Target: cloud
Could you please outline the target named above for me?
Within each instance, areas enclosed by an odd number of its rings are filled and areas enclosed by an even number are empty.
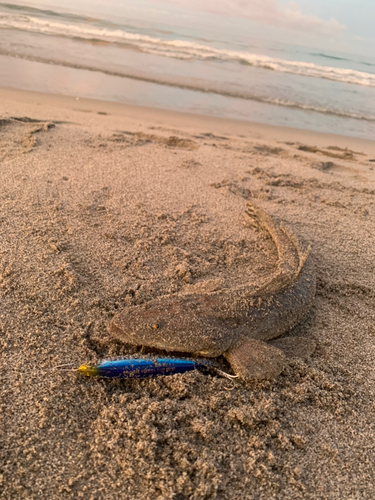
[[[345,26],[341,24],[335,19],[325,20],[321,19],[314,15],[303,14],[297,4],[292,1],[286,6],[282,6],[278,4],[278,0],[153,0],[159,2],[182,6],[216,14],[239,17],[244,17],[267,25],[271,25],[301,31],[325,35],[333,37],[345,31]]]
[[[313,15],[303,15],[296,2],[290,2],[285,10],[281,11],[282,15],[282,19],[286,24],[287,27],[294,29],[306,30],[323,34],[330,36],[334,36],[345,31],[345,26],[339,23],[336,19],[332,18],[327,21],[319,18]],[[273,0],[270,0],[275,3],[277,9],[277,2]]]

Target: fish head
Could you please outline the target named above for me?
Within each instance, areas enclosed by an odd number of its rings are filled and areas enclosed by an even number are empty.
[[[125,309],[114,317],[109,326],[109,333],[124,342],[135,345],[152,347],[172,351],[195,353],[202,353],[209,356],[216,356],[222,353],[229,342],[223,324],[219,319],[215,309],[216,304],[210,296],[187,295],[183,296],[172,295],[158,298],[141,305],[133,306]]]

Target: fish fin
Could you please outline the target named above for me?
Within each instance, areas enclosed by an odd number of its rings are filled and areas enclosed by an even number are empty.
[[[297,278],[302,268],[307,256],[301,251],[299,242],[289,230],[275,220],[266,212],[252,202],[247,202],[245,216],[247,220],[257,224],[262,228],[268,232],[276,247],[278,254],[277,270],[258,291],[259,295],[265,296],[273,294],[289,287]]]
[[[306,359],[313,354],[316,348],[316,342],[312,339],[304,337],[283,337],[285,338],[280,338],[270,341],[270,345],[271,345],[279,349],[284,353],[286,357],[291,359],[296,358]]]
[[[245,380],[251,380],[274,379],[280,374],[284,366],[285,356],[281,350],[267,343],[254,339],[243,337],[232,348],[227,351],[224,355],[232,367],[237,376]]]

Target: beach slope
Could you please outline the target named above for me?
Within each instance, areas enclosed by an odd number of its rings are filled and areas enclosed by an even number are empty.
[[[373,443],[374,430],[375,206],[375,142],[102,102],[0,89],[0,151],[1,173],[0,198],[0,344],[1,354],[0,497],[6,499],[237,499],[374,499],[375,457]],[[85,378],[69,371],[69,367],[136,352],[153,353],[125,345],[109,336],[106,326],[117,312],[160,296],[186,291],[213,290],[263,280],[275,270],[277,253],[271,239],[260,230],[243,223],[246,200],[252,200],[311,245],[317,272],[317,298],[309,317],[290,333],[315,339],[318,347],[309,360],[291,359],[277,380],[244,384],[197,372],[148,380],[112,381]],[[221,358],[222,369],[230,369]]]

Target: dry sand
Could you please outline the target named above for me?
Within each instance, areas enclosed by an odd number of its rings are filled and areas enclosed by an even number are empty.
[[[373,499],[375,495],[374,413],[375,255],[375,143],[367,141],[99,102],[0,89],[0,151],[1,173],[0,198],[0,305],[1,390],[0,497],[6,499],[235,499]],[[308,318],[291,333],[316,339],[318,347],[310,361],[291,361],[276,381],[242,384],[199,372],[148,380],[114,381],[91,379],[51,368],[64,363],[78,364],[137,351],[110,338],[105,327],[118,310],[210,281],[228,286],[262,278],[274,269],[276,252],[266,234],[244,225],[242,213],[249,198],[280,220],[311,245],[317,268],[318,284],[316,304]]]

